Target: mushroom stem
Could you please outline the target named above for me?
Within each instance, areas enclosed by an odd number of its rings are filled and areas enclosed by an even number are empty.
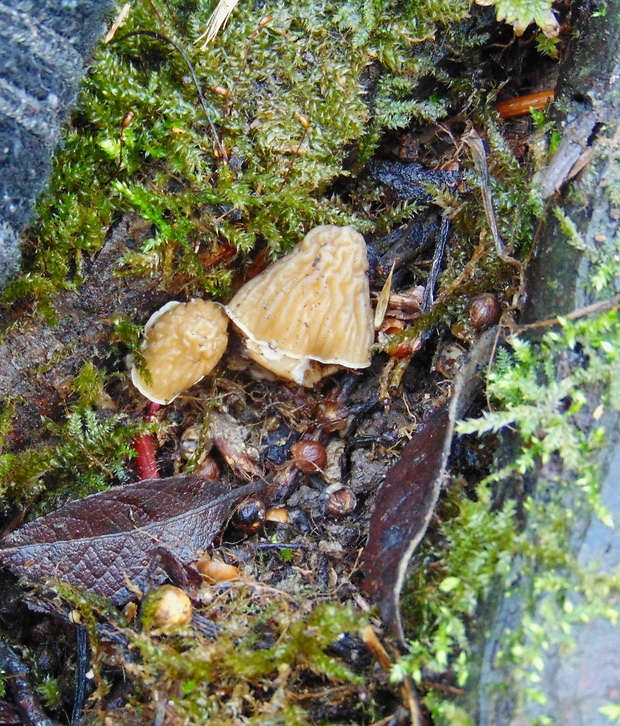
[[[136,469],[140,479],[146,479],[159,478],[160,476],[156,459],[153,438],[149,433],[134,437],[133,446],[137,453],[135,461]]]

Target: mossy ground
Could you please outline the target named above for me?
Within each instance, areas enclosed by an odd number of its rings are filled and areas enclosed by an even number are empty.
[[[362,176],[367,161],[407,127],[413,133],[432,123],[457,118],[456,130],[467,120],[485,130],[499,231],[521,259],[528,255],[539,206],[530,192],[531,174],[544,157],[551,130],[541,114],[536,118],[542,151],[520,156],[518,132],[508,138],[492,106],[496,68],[485,45],[495,30],[492,14],[472,10],[469,2],[361,0],[341,2],[241,3],[214,43],[205,49],[193,46],[213,10],[213,2],[133,3],[128,21],[110,44],[100,47],[56,159],[52,183],[25,238],[25,273],[5,292],[5,304],[28,300],[37,314],[53,323],[55,292],[81,286],[85,259],[100,250],[108,227],[121,212],[135,211],[153,224],[145,244],[119,260],[119,275],[158,277],[163,288],[182,298],[196,295],[227,299],[244,269],[260,252],[268,259],[289,250],[314,224],[352,224],[372,239],[424,210],[424,205],[394,203]],[[283,592],[249,582],[202,603],[201,614],[221,626],[217,637],[209,638],[199,623],[173,635],[145,634],[108,608],[61,587],[58,596],[63,608],[79,610],[90,631],[97,694],[90,718],[98,723],[113,699],[107,692],[117,681],[119,665],[96,624],[108,621],[124,641],[117,654],[129,679],[121,707],[106,713],[111,723],[140,723],[163,712],[170,723],[373,723],[396,709],[397,690],[379,678],[367,660],[353,669],[351,656],[333,649],[349,633],[355,639],[369,617],[328,587],[313,595],[301,579]],[[393,670],[393,680],[412,675],[437,723],[467,723],[467,713],[452,699],[470,678],[471,630],[478,604],[506,577],[516,556],[534,576],[534,590],[549,592],[549,618],[563,631],[583,610],[570,609],[568,572],[575,572],[567,547],[567,522],[560,502],[537,512],[532,500],[522,505],[540,526],[540,539],[525,539],[516,501],[493,505],[498,474],[483,481],[474,476],[449,489],[440,513],[443,520],[416,558],[406,601],[412,648]],[[513,357],[501,352],[488,386],[497,412],[462,429],[480,433],[514,423],[526,444],[514,463],[500,474],[525,474],[534,463],[560,456],[576,474],[575,495],[581,506],[598,508],[595,455],[604,440],[599,426],[582,431],[575,425],[588,386],[598,386],[614,408],[619,330],[615,312],[589,325],[565,325],[536,345],[513,341]],[[105,396],[118,391],[119,372],[101,372],[88,361],[74,382],[68,412],[48,423],[52,443],[0,456],[0,472],[6,503],[27,502],[32,516],[52,507],[59,489],[72,498],[127,479],[133,438],[145,425],[133,425],[123,412],[136,402],[126,396],[118,413],[103,413]],[[427,163],[459,162],[463,180],[458,194],[435,188],[437,205],[452,212],[453,236],[439,290],[452,290],[433,315],[468,341],[472,335],[465,313],[469,296],[493,289],[507,307],[520,283],[496,256],[477,188],[479,179],[468,155],[444,141],[421,143],[420,156]],[[610,613],[605,597],[617,583],[583,571],[580,590],[589,613]],[[496,2],[498,13],[510,21],[548,21],[549,3],[522,4]],[[535,659],[543,646],[533,631],[516,635],[507,651],[519,668]],[[186,48],[205,96],[208,120],[184,60],[166,41],[128,32],[152,29]],[[556,359],[575,349],[586,350],[589,363],[580,374],[557,377]],[[137,348],[136,321],[118,320],[114,345]],[[40,689],[51,709],[60,704],[54,677],[41,674]],[[213,394],[183,410],[206,410],[230,393],[222,382]],[[176,438],[173,420],[160,427],[163,444]],[[477,256],[472,274],[452,288],[470,258]],[[12,409],[4,407],[1,433],[10,433]],[[552,54],[557,45],[541,35],[538,46]],[[131,123],[121,132],[122,121],[131,111]]]

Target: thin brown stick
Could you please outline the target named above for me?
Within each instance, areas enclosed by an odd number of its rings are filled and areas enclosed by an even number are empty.
[[[578,309],[573,312],[528,324],[520,325],[513,328],[514,332],[519,332],[534,329],[548,327],[552,327],[559,324],[564,320],[575,320],[595,314],[620,309],[620,294],[607,300],[596,302]]]

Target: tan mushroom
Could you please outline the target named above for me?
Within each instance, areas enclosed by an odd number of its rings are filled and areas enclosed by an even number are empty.
[[[144,333],[143,354],[150,378],[147,383],[141,370],[134,364],[132,368],[132,381],[141,393],[152,401],[162,404],[168,404],[182,392],[196,383],[213,370],[225,351],[228,340],[228,320],[222,307],[215,303],[194,298],[187,303],[171,302],[152,315],[145,326]]]
[[[278,375],[309,387],[339,366],[355,369],[369,367],[371,360],[371,347],[374,337],[373,319],[369,293],[367,252],[363,237],[351,227],[325,225],[312,229],[295,249],[241,288],[226,308],[226,312],[247,338],[248,352],[255,361]]]

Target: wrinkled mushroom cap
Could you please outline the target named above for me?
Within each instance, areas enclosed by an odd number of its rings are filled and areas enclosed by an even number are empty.
[[[316,374],[322,368],[314,362],[364,369],[370,365],[374,332],[367,274],[368,266],[366,247],[363,237],[351,227],[324,225],[311,230],[295,249],[241,288],[226,308],[228,315],[248,338],[248,348],[252,358],[279,375],[309,386],[326,373]]]
[[[171,302],[152,315],[145,327],[145,340],[143,344],[143,354],[151,379],[148,383],[134,363],[132,370],[132,381],[141,393],[152,401],[162,404],[168,404],[182,392],[196,383],[213,370],[225,351],[228,340],[228,320],[221,306],[209,301],[194,299],[187,303]]]

